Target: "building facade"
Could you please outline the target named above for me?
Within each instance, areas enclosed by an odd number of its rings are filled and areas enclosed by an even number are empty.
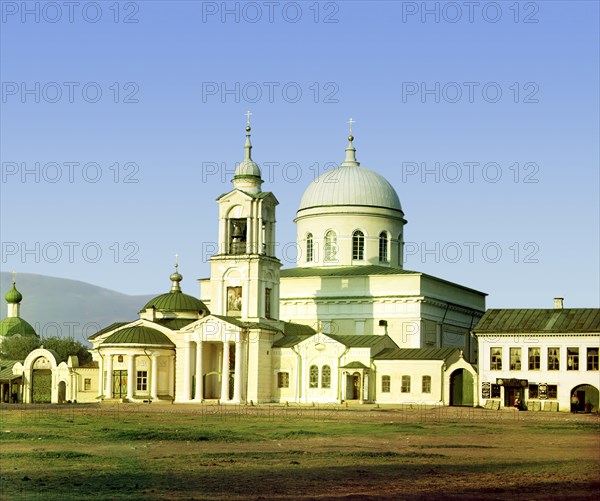
[[[556,298],[554,309],[489,309],[475,328],[479,349],[479,363],[480,397],[483,404],[489,402],[499,407],[514,407],[516,398],[520,400],[523,408],[534,410],[571,410],[571,399],[575,394],[577,402],[576,411],[598,410],[600,379],[599,365],[600,333],[600,309],[564,309],[562,298]]]

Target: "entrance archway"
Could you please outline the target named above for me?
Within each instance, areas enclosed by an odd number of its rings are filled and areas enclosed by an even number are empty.
[[[471,373],[464,369],[457,369],[450,375],[450,406],[473,406],[473,377]]]
[[[66,399],[66,382],[64,381],[60,381],[58,385],[58,404],[65,403]]]
[[[579,400],[579,403],[576,410],[579,412],[583,412],[586,411],[586,404],[589,404],[591,410],[597,411],[599,407],[599,390],[595,387],[591,385],[584,384],[576,386],[572,389],[570,395],[576,394]]]

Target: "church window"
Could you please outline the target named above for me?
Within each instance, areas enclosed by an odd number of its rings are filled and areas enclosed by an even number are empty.
[[[356,230],[353,234],[353,240],[352,238],[353,246],[353,260],[364,260],[364,235],[362,231]]]
[[[287,372],[278,372],[277,376],[277,380],[278,388],[289,388],[289,373]]]
[[[88,391],[91,390],[91,378],[85,378],[84,381],[84,391]]]
[[[391,390],[391,377],[388,375],[383,375],[381,379],[381,392],[384,393],[389,393]]]
[[[334,231],[330,230],[325,235],[325,246],[324,244],[325,261],[329,262],[333,262],[337,261],[337,236]]]
[[[379,261],[383,263],[388,262],[388,238],[387,233],[384,231],[379,234]]]
[[[422,393],[431,393],[431,376],[425,375],[426,376],[422,376]]]
[[[552,347],[548,349],[548,370],[559,370],[560,365],[559,362],[560,352],[560,348],[556,348]]]
[[[147,391],[147,371],[137,371],[137,391]]]
[[[312,388],[317,388],[318,386],[318,368],[315,364],[314,365],[310,366],[309,374],[310,372],[309,387]]]
[[[271,319],[271,288],[265,288],[265,318]]]
[[[502,370],[502,348],[496,347],[492,347],[490,350],[490,370]]]
[[[521,348],[515,348],[511,347],[510,350],[510,370],[521,370]]]
[[[528,350],[528,364],[529,370],[540,370],[540,347],[529,347]]]
[[[599,370],[599,348],[587,348],[587,370],[595,370],[595,371]]]
[[[308,262],[312,262],[314,258],[314,248],[313,237],[312,233],[308,233],[306,239],[306,261]]]
[[[331,386],[331,369],[329,365],[326,365],[322,367],[321,381],[321,387],[324,388],[330,388]]]
[[[402,393],[410,393],[411,391],[411,376],[407,375],[403,375],[402,377],[401,390]]]
[[[579,370],[579,348],[567,348],[567,370]]]

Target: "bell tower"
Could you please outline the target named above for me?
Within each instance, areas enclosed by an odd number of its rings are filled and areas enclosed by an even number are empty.
[[[275,209],[279,202],[272,193],[261,191],[262,181],[260,167],[252,159],[250,113],[248,111],[243,161],[237,165],[233,180],[233,190],[217,198],[219,206],[219,227],[218,254],[211,257],[211,294],[210,306],[213,314],[240,318],[245,321],[277,322],[279,317],[279,287],[281,263],[275,255]]]

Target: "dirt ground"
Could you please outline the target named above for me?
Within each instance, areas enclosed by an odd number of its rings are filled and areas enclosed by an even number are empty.
[[[600,488],[600,440],[598,416],[485,410],[481,409],[338,407],[281,409],[265,407],[253,409],[156,405],[118,410],[100,406],[84,415],[42,413],[39,419],[25,411],[4,411],[2,422],[4,437],[19,430],[25,439],[0,442],[2,499],[163,499],[301,500],[492,499],[596,499]],[[130,430],[200,430],[230,430],[243,434],[259,434],[252,440],[222,439],[162,439],[160,435],[148,435],[149,439],[95,439],[94,433],[124,432]],[[55,435],[56,439],[25,438],[41,429]],[[90,427],[89,420],[103,423],[101,428]],[[84,456],[69,461],[73,450]]]

